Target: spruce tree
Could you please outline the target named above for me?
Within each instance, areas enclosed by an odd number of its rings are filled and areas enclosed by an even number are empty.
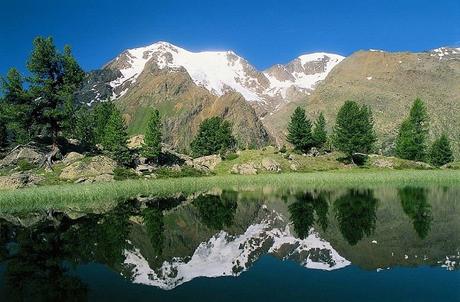
[[[80,142],[86,149],[92,150],[95,146],[95,135],[94,120],[94,116],[90,110],[86,105],[77,110],[74,116],[74,123],[73,136],[80,141]]]
[[[311,131],[311,123],[306,117],[304,108],[297,107],[291,117],[288,127],[288,132],[287,141],[293,145],[295,150],[302,152],[308,152],[314,144],[313,137]]]
[[[143,156],[150,159],[157,159],[161,153],[162,128],[161,120],[160,118],[160,114],[158,110],[154,109],[150,115],[145,136],[144,143],[142,151]]]
[[[127,142],[128,138],[125,125],[121,114],[118,109],[114,109],[111,114],[108,120],[105,128],[103,141],[102,143],[105,150],[109,152],[114,159],[121,164],[127,165],[130,161],[129,155],[129,151],[127,147]]]
[[[70,47],[66,47],[63,55],[58,52],[51,37],[48,38],[38,37],[33,42],[34,48],[26,66],[31,73],[30,82],[30,90],[33,97],[33,116],[36,127],[40,133],[49,134],[52,138],[56,144],[58,135],[70,117],[68,115],[65,104],[72,103],[73,94],[82,82],[84,74],[71,54]]]
[[[416,99],[413,104],[412,109],[411,107],[409,118],[402,122],[396,141],[396,145],[395,149],[396,153],[400,158],[419,161],[423,161],[426,160],[427,147],[426,143],[428,132],[429,123],[428,122],[428,116],[425,104],[420,99]]]
[[[6,145],[7,141],[7,132],[6,123],[3,121],[5,120],[0,117],[0,147]]]
[[[115,105],[111,101],[101,102],[96,104],[93,109],[95,138],[95,144],[102,144],[104,139],[105,131],[106,126],[111,115],[114,110],[116,110]]]
[[[372,112],[369,107],[365,106],[360,107],[355,101],[346,101],[337,114],[336,123],[334,128],[333,143],[336,148],[345,153],[349,158],[355,153],[367,153],[371,152],[376,141],[376,137],[373,126],[374,126]]]
[[[327,140],[326,121],[322,112],[321,112],[319,116],[315,122],[315,125],[313,131],[313,138],[315,147],[320,148],[321,148],[326,144]]]
[[[449,139],[446,134],[442,134],[441,137],[433,142],[429,153],[430,161],[433,165],[438,167],[448,163],[453,162],[454,158]]]
[[[236,141],[232,134],[231,125],[228,121],[226,121],[219,117],[213,117],[206,119],[201,123],[197,134],[191,144],[191,151],[194,156],[204,156],[224,152],[235,147]]]
[[[0,117],[4,122],[5,126],[8,128],[14,142],[19,143],[27,143],[30,139],[30,129],[32,125],[32,117],[31,119],[32,108],[29,95],[23,87],[24,79],[17,69],[11,68],[8,72],[6,78],[1,78],[1,94],[3,94],[2,109],[0,113]]]

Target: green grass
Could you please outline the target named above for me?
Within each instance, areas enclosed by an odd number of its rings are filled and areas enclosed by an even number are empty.
[[[325,172],[304,173],[267,174],[251,176],[227,175],[194,178],[190,177],[171,179],[139,180],[130,180],[105,183],[83,184],[67,184],[29,188],[18,190],[0,192],[0,211],[24,211],[54,209],[59,210],[75,210],[79,211],[110,208],[120,201],[139,196],[164,196],[179,192],[189,194],[198,191],[206,191],[216,188],[242,190],[247,190],[267,187],[272,188],[303,187],[317,187],[321,188],[340,187],[402,186],[407,185],[460,185],[460,170],[431,170],[427,171],[419,170],[387,170],[357,169],[355,170],[341,170]]]

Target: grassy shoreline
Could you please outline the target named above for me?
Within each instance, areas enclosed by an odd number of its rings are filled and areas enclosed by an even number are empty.
[[[221,176],[195,177],[149,180],[129,180],[106,183],[54,185],[7,191],[0,191],[0,211],[21,211],[55,209],[72,209],[78,211],[110,207],[120,201],[139,196],[164,196],[180,192],[188,194],[198,191],[207,191],[215,188],[243,190],[260,188],[317,187],[321,188],[393,186],[420,185],[440,185],[445,186],[460,185],[460,170],[366,170],[341,170],[324,172],[298,173],[266,174],[249,176],[231,175]]]

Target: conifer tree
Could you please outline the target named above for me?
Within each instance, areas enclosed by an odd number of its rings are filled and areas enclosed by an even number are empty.
[[[84,74],[72,56],[70,51],[70,47],[66,47],[63,55],[57,51],[52,38],[37,37],[33,42],[34,48],[27,64],[28,69],[32,75],[30,79],[31,85],[30,90],[33,97],[33,103],[34,107],[33,114],[34,121],[40,133],[45,133],[51,136],[55,145],[59,133],[65,125],[69,118],[67,113],[65,104],[72,101],[73,94],[82,82]]]
[[[121,114],[118,109],[114,109],[111,114],[107,122],[104,133],[103,144],[104,149],[108,151],[115,160],[121,164],[129,164],[130,159],[129,156],[129,151],[127,146],[127,142],[128,138],[125,125]]]
[[[204,156],[224,152],[235,147],[236,141],[232,134],[231,125],[228,121],[226,121],[219,117],[212,117],[204,120],[200,125],[198,133],[191,144],[191,151],[194,156]]]
[[[297,107],[291,117],[288,127],[288,133],[287,140],[293,145],[295,150],[302,152],[308,152],[314,144],[313,137],[311,131],[311,123],[306,117],[304,108]]]
[[[402,123],[397,137],[395,150],[397,155],[402,158],[411,160],[422,161],[426,160],[427,147],[426,143],[428,132],[429,123],[428,122],[428,116],[425,104],[420,99],[416,99],[413,104],[412,108],[411,108],[409,117]]]
[[[7,135],[6,122],[5,124],[4,119],[0,117],[0,147],[6,145],[7,141]]]
[[[94,120],[94,116],[88,107],[84,106],[77,110],[74,116],[74,126],[73,133],[75,138],[79,140],[82,145],[86,148],[90,150],[94,148],[95,144],[95,135]]]
[[[369,107],[365,106],[360,107],[355,101],[346,101],[337,114],[336,123],[334,128],[333,143],[335,147],[350,157],[355,153],[368,153],[372,151],[376,138],[373,126],[374,126],[373,121],[372,112]]]
[[[31,119],[32,108],[29,95],[23,87],[24,79],[17,69],[11,68],[8,72],[6,78],[1,78],[1,91],[3,95],[2,108],[0,113],[0,117],[3,121],[6,128],[8,128],[13,140],[18,143],[27,143],[30,139],[30,128],[32,124],[32,117]]]
[[[313,131],[313,137],[314,143],[317,148],[322,148],[325,144],[327,141],[326,121],[322,112],[321,112],[319,116],[315,122],[315,125]]]
[[[441,137],[433,142],[429,153],[430,161],[433,165],[438,167],[448,163],[453,162],[454,158],[449,139],[446,134],[442,134]]]
[[[157,159],[161,153],[162,128],[161,120],[159,111],[155,108],[150,115],[145,135],[143,148],[142,151],[143,156],[147,158],[153,159]]]
[[[102,144],[104,139],[105,131],[106,126],[110,117],[115,109],[115,105],[110,100],[105,102],[101,102],[96,104],[93,109],[95,138],[95,144]]]

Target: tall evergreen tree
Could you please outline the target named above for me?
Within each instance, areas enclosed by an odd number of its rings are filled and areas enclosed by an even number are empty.
[[[18,143],[25,143],[29,141],[30,137],[30,128],[32,124],[32,120],[31,116],[32,108],[29,95],[23,87],[24,79],[17,69],[11,68],[8,72],[6,78],[1,78],[1,91],[3,95],[3,99],[1,104],[0,117],[11,134],[13,140]]]
[[[54,143],[56,143],[58,135],[69,118],[65,104],[72,101],[72,95],[82,82],[84,74],[72,56],[70,50],[70,46],[65,48],[64,54],[61,54],[57,51],[52,38],[37,37],[33,42],[34,48],[27,64],[28,69],[31,74],[30,80],[31,84],[30,88],[34,101],[34,105],[33,118],[40,132],[48,134],[52,137]]]
[[[121,164],[129,164],[129,151],[127,146],[127,142],[128,138],[125,125],[121,114],[119,110],[115,109],[112,112],[110,117],[105,128],[104,137],[102,142],[104,149],[108,151],[114,159],[118,161]]]
[[[96,143],[95,135],[94,120],[94,116],[88,107],[84,106],[77,110],[74,116],[74,121],[73,136],[80,141],[80,143],[88,149],[93,149]]]
[[[416,99],[413,104],[412,108],[411,108],[409,117],[402,123],[397,137],[395,150],[397,155],[402,158],[412,160],[423,161],[426,159],[427,147],[426,143],[429,125],[426,107],[422,100]]]
[[[288,133],[287,140],[293,145],[295,150],[303,152],[307,152],[313,147],[314,143],[313,137],[311,131],[312,126],[310,121],[307,119],[304,108],[297,107],[291,117],[288,127]]]
[[[438,167],[448,163],[453,162],[454,158],[449,139],[446,134],[442,134],[440,138],[433,142],[429,153],[430,161],[434,166],[438,166]]]
[[[326,144],[327,140],[326,121],[322,112],[321,112],[315,123],[313,131],[313,137],[314,143],[317,148],[321,148]]]
[[[103,144],[105,133],[105,129],[109,119],[111,116],[113,111],[116,110],[114,103],[110,101],[102,102],[96,104],[93,109],[94,122],[95,140],[96,144]]]
[[[6,124],[3,119],[0,118],[0,147],[6,145],[7,141],[7,133]]]
[[[350,157],[355,153],[368,153],[372,151],[376,138],[372,114],[370,108],[364,105],[360,107],[355,101],[346,101],[337,114],[336,123],[334,129],[333,142],[335,147]]]
[[[157,159],[161,153],[162,128],[161,120],[159,111],[155,108],[150,115],[145,136],[144,143],[142,151],[143,156],[152,159]]]
[[[192,154],[195,156],[204,156],[224,152],[235,147],[236,141],[232,134],[231,125],[228,121],[226,121],[219,117],[210,117],[212,118],[205,119],[200,125],[198,133],[192,142],[191,145]]]

